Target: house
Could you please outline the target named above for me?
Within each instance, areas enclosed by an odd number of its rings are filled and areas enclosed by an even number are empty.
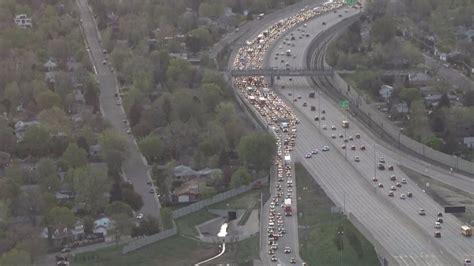
[[[382,85],[379,91],[379,94],[382,99],[387,102],[391,96],[394,90],[392,86],[386,85]]]
[[[442,94],[438,93],[434,94],[430,94],[424,97],[424,101],[426,106],[437,106],[438,103],[442,96]]]
[[[415,73],[410,73],[408,76],[408,81],[410,86],[424,86],[428,84],[428,83],[431,79],[426,73],[420,72],[413,72]]]
[[[221,173],[223,172],[219,169],[212,169],[206,168],[199,171],[196,171],[187,166],[181,165],[175,167],[174,172],[174,176],[176,180],[184,180],[186,181],[196,177],[206,177],[210,176],[215,173]]]
[[[172,202],[183,203],[187,203],[199,201],[200,197],[199,184],[199,178],[194,178],[185,182],[175,189],[175,190],[172,196]]]
[[[100,214],[94,222],[94,226],[93,231],[94,234],[100,234],[104,237],[108,236],[107,235],[108,230],[110,230],[114,227],[113,222],[112,220],[105,216],[107,215],[104,214]]]
[[[424,87],[420,87],[419,90],[422,96],[426,96],[431,95],[439,92],[434,88],[430,86],[422,86]]]
[[[78,220],[70,230],[72,237],[73,240],[75,241],[84,239],[85,235],[84,226],[82,222]]]
[[[53,225],[49,227],[45,227],[42,232],[41,231],[40,237],[45,239],[49,239],[49,236],[51,236],[52,245],[57,247],[61,247],[69,243],[73,238],[72,232],[68,228],[68,227],[62,224],[56,224],[58,225]]]
[[[17,26],[24,29],[33,27],[32,26],[32,19],[27,17],[27,15],[25,14],[20,14],[15,16],[14,21]]]
[[[392,105],[391,110],[392,113],[401,114],[405,114],[409,112],[409,108],[407,103],[405,102],[402,102]]]
[[[463,140],[463,144],[464,144],[471,149],[474,148],[474,137],[464,137]]]
[[[16,122],[15,125],[15,134],[17,138],[17,141],[21,142],[23,139],[25,131],[29,128],[33,126],[41,124],[37,121],[29,121],[25,122],[20,120],[21,121]]]
[[[54,60],[54,59],[50,57],[48,60],[43,66],[46,68],[47,72],[51,72],[56,70],[57,65]]]

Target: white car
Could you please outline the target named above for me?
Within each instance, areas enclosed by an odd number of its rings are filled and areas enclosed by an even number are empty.
[[[310,158],[312,157],[311,153],[307,153],[305,156],[305,158],[309,159]]]
[[[136,219],[140,219],[138,220],[143,219],[144,216],[143,213],[138,213],[136,217]]]
[[[405,194],[401,194],[400,197],[400,199],[406,199],[406,195]]]
[[[435,222],[434,227],[436,229],[440,229],[441,227],[441,223],[439,222]]]
[[[318,149],[314,149],[313,151],[312,149],[312,154],[318,154],[319,150]]]
[[[407,182],[405,178],[402,178],[401,183],[403,184],[407,184]]]
[[[285,246],[284,253],[288,253],[286,254],[291,253],[291,248],[287,246],[286,248]]]
[[[322,149],[322,151],[329,151],[329,147],[328,146],[324,146]]]

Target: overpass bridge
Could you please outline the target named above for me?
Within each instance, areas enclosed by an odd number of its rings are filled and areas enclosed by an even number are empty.
[[[271,81],[271,85],[273,85],[275,77],[278,79],[283,76],[286,77],[299,77],[306,76],[304,77],[324,76],[328,76],[332,77],[334,73],[333,69],[320,70],[318,69],[288,69],[266,68],[260,69],[233,69],[229,71],[231,76],[234,77],[257,76],[261,76],[270,77]]]
[[[329,77],[333,77],[335,71],[339,74],[351,74],[356,72],[352,70],[340,70],[336,71],[332,68],[326,69],[292,69],[264,68],[261,69],[233,69],[229,71],[230,75],[233,77],[260,76],[270,77],[271,85],[273,85],[275,78],[280,79],[280,77],[313,77],[317,76],[319,77],[324,76]],[[381,70],[382,75],[387,76],[406,76],[427,71],[424,69],[415,68],[413,69]]]

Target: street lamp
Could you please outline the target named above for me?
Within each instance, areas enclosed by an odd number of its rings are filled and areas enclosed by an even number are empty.
[[[399,142],[398,148],[400,149],[401,144],[400,137],[401,139],[401,135],[404,131],[404,128],[402,128],[404,127],[400,128],[398,136],[398,144]]]

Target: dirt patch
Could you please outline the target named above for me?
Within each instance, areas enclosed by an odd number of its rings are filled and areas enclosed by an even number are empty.
[[[474,195],[470,194],[466,192],[446,184],[438,181],[428,176],[412,170],[402,166],[399,168],[409,177],[432,198],[439,204],[443,206],[466,206],[466,213],[462,214],[453,214],[457,217],[464,222],[468,223],[472,223],[474,219],[474,208],[471,206],[474,206]]]

